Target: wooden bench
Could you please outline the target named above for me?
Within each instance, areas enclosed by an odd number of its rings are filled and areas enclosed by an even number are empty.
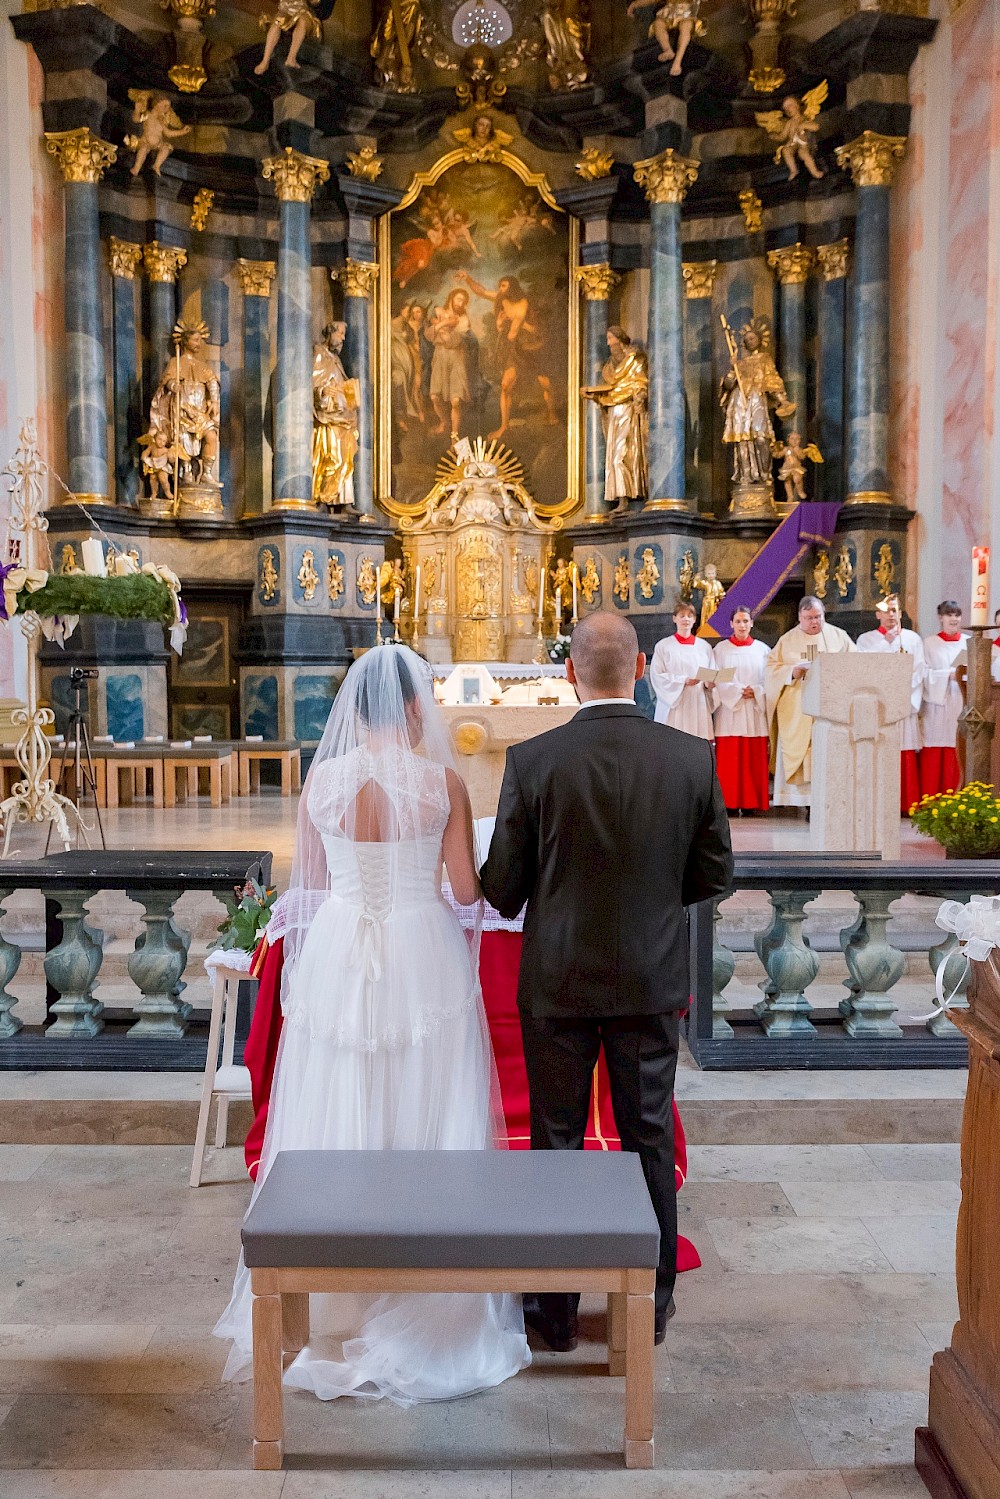
[[[177,799],[178,772],[182,773],[182,799],[199,796],[199,771],[207,771],[210,802],[213,807],[219,807],[230,800],[236,766],[236,756],[232,745],[226,742],[181,748],[168,744],[164,749],[164,805],[168,808],[174,807]]]
[[[133,748],[103,745],[93,747],[92,755],[96,770],[98,765],[102,766],[104,783],[104,805],[111,809],[132,805],[137,795],[145,797],[148,789],[154,807],[164,807],[164,770],[163,749],[158,746],[143,747],[138,744]],[[121,771],[127,772],[123,787],[121,779]],[[100,771],[97,783],[100,789]]]
[[[653,1467],[654,1286],[660,1236],[638,1157],[627,1153],[463,1151],[296,1151],[279,1153],[244,1223],[241,1236],[253,1291],[254,1469],[277,1470],[283,1465],[284,1423],[282,1391],[283,1355],[293,1355],[309,1342],[309,1293],[524,1292],[598,1292],[608,1295],[608,1373],[625,1377],[624,1455],[626,1467]]]
[[[260,792],[260,764],[265,761],[278,761],[280,766],[281,786],[281,796],[287,797],[301,788],[301,756],[299,742],[294,741],[241,741],[236,745],[239,764],[239,796],[244,797]]]

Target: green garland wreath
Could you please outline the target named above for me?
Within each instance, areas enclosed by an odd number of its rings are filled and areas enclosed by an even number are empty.
[[[41,616],[102,615],[120,619],[144,619],[172,626],[175,617],[173,596],[164,582],[147,574],[110,578],[101,578],[84,574],[51,574],[45,586],[32,593],[22,590],[17,597],[17,613],[33,611]]]

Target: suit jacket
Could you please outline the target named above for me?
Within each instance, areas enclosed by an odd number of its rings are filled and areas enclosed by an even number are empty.
[[[733,866],[728,818],[716,774],[713,748],[708,742],[647,719],[633,704],[584,706],[570,723],[509,748],[493,840],[481,877],[486,898],[506,917],[513,918],[527,902],[517,1003],[537,1018],[608,1017],[656,1014],[685,1008],[689,1002],[688,947],[684,907],[724,892],[731,886]]]

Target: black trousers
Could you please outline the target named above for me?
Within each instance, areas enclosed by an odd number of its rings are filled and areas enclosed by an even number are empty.
[[[660,1257],[656,1281],[656,1311],[662,1317],[674,1289],[677,1254],[677,1217],[674,1157],[673,1095],[678,1052],[679,1017],[676,1013],[608,1019],[536,1019],[522,1009],[520,1016],[529,1090],[532,1149],[583,1149],[594,1071],[602,1044],[607,1062],[614,1114],[623,1149],[638,1153],[660,1228]],[[538,1298],[543,1310],[559,1326],[569,1325],[580,1297],[548,1293]]]

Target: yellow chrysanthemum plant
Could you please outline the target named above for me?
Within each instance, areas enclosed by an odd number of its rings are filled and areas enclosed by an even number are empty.
[[[910,807],[910,822],[922,833],[933,838],[952,855],[965,856],[1000,855],[1000,803],[992,785],[982,782],[971,782],[959,791],[926,795]]]

